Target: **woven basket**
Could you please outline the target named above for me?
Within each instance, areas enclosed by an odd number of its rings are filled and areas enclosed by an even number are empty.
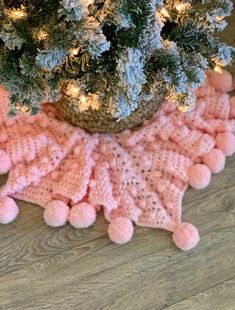
[[[90,132],[114,133],[118,133],[124,131],[124,130],[133,128],[142,124],[146,120],[150,118],[158,108],[164,99],[165,95],[163,91],[161,91],[150,101],[142,101],[137,109],[128,117],[122,120],[118,120],[114,118],[111,114],[107,112],[107,108],[103,105],[97,110],[88,109],[87,111],[80,112],[77,106],[69,101],[66,96],[62,96],[60,100],[56,104],[56,109],[59,117],[68,121],[72,124],[80,127]]]

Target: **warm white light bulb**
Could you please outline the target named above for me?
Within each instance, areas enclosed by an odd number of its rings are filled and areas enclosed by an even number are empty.
[[[89,96],[89,100],[91,108],[94,110],[98,110],[100,105],[99,100],[99,95],[97,94],[90,94]]]
[[[80,101],[82,105],[86,105],[87,103],[87,99],[85,95],[81,95],[80,97]]]
[[[91,106],[90,105],[88,98],[83,94],[81,96],[80,94],[79,103],[78,103],[80,111],[84,111],[89,110],[87,109]]]
[[[26,12],[25,7],[22,6],[21,8],[17,9],[8,10],[7,13],[10,18],[16,20],[22,19],[27,17],[27,13]]]
[[[86,4],[87,8],[89,5],[94,3],[94,0],[86,0]]]
[[[162,8],[160,11],[163,16],[169,18],[170,16],[168,12],[165,8]]]
[[[192,106],[188,105],[180,105],[177,107],[180,112],[185,113],[186,113],[192,110]]]
[[[65,90],[67,96],[74,98],[78,98],[78,97],[80,93],[80,87],[71,83],[72,84],[68,84],[66,91]]]
[[[214,71],[218,73],[221,73],[222,74],[223,72],[222,68],[218,65],[217,64],[214,68]]]
[[[185,4],[181,3],[176,5],[176,9],[179,11],[183,11],[181,10],[184,9],[184,5]]]
[[[217,21],[221,21],[226,17],[222,16],[217,16],[216,19]]]
[[[39,31],[37,35],[38,40],[40,40],[40,41],[44,40],[48,37],[48,33],[47,32],[43,30],[39,30]]]
[[[79,51],[79,48],[74,48],[71,50],[71,54],[74,56],[78,55]]]
[[[181,12],[182,11],[186,10],[186,9],[190,8],[190,4],[188,3],[178,3],[175,7],[177,11]]]

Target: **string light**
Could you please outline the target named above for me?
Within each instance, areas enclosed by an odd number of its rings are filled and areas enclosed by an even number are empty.
[[[222,75],[223,71],[222,69],[221,66],[217,65],[214,67],[214,71],[218,73],[221,73]]]
[[[78,55],[80,49],[78,48],[73,48],[71,51],[71,55],[76,56]]]
[[[67,96],[74,98],[78,98],[78,97],[80,94],[80,88],[79,86],[72,83],[69,83],[67,86],[66,90],[65,92]]]
[[[75,87],[74,85],[70,85],[67,89],[66,94],[70,97],[74,99],[79,99],[75,101],[78,107],[81,112],[88,110],[90,108],[94,110],[98,110],[100,105],[99,102],[99,95],[90,93],[87,95],[86,95],[82,92],[81,94],[81,91],[79,87]]]
[[[79,103],[78,101],[79,108],[82,112],[83,111],[87,110],[90,106],[90,105],[87,98],[83,93],[81,96],[80,94]]]
[[[15,108],[18,112],[22,113],[26,113],[29,114],[30,112],[30,106],[22,104],[22,103],[19,102],[15,104]]]
[[[218,73],[223,73],[222,66],[223,68],[225,64],[221,61],[217,59],[216,60],[215,58],[211,60],[215,63],[214,71]]]
[[[87,99],[85,95],[84,94],[80,96],[80,101],[82,105],[86,105],[87,101]]]
[[[90,107],[94,110],[98,110],[100,105],[99,104],[99,95],[97,94],[93,94],[89,93],[88,95],[85,95],[79,86],[75,81],[70,81],[72,82],[67,83],[66,87],[64,91],[66,95],[72,99],[76,99],[76,104],[78,105],[79,109],[81,112],[86,110]]]
[[[222,16],[216,16],[216,20],[220,22],[221,21],[226,17]]]
[[[93,1],[95,0],[86,0],[86,5],[87,7],[95,2]]]
[[[190,8],[190,4],[188,3],[180,3],[175,6],[175,7],[177,11],[182,12],[180,11],[184,11],[189,8]]]
[[[39,33],[38,31],[37,36],[38,40],[42,41],[46,39],[47,39],[48,35],[48,33],[47,32],[43,30],[39,30]]]
[[[99,95],[95,94],[90,94],[89,96],[89,100],[91,108],[94,110],[98,110],[100,105],[99,102]]]
[[[192,106],[188,105],[180,105],[177,107],[180,112],[185,113],[186,113],[192,110]]]
[[[23,19],[27,17],[27,13],[25,7],[23,6],[20,7],[22,8],[14,9],[16,8],[7,11],[7,15],[12,19],[17,20]]]
[[[168,12],[165,8],[162,8],[160,11],[163,16],[169,18],[170,16]]]

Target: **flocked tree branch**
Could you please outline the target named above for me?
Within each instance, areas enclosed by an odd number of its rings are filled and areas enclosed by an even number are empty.
[[[219,41],[218,34],[227,24],[224,18],[230,15],[233,7],[231,0],[163,0],[63,0],[59,1],[41,0],[0,0],[0,82],[7,88],[11,95],[10,114],[16,114],[16,106],[26,105],[32,113],[36,113],[40,107],[40,102],[47,100],[56,101],[62,94],[75,101],[82,110],[90,108],[89,104],[84,105],[84,98],[96,98],[114,117],[125,118],[133,112],[143,98],[151,99],[158,88],[168,93],[168,97],[180,105],[193,105],[193,90],[202,84],[205,78],[205,71],[214,67],[228,65],[234,56],[234,49]]]

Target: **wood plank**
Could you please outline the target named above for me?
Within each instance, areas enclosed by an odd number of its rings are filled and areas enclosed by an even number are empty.
[[[235,278],[232,279],[224,282],[224,283],[217,285],[212,288],[198,294],[169,307],[163,309],[165,310],[196,310],[200,309],[201,310],[209,310],[213,309],[220,310],[235,310]]]
[[[107,224],[101,216],[98,217],[96,225],[86,230],[80,230],[72,228],[68,223],[65,227],[53,228],[46,225],[43,219],[43,209],[25,202],[18,202],[20,209],[20,214],[15,221],[8,225],[0,225],[0,242],[2,250],[0,253],[0,277],[7,273],[21,268],[25,266],[30,265],[41,260],[70,249],[75,246],[84,245],[91,240],[95,240],[105,235],[106,235]]]
[[[167,232],[141,228],[137,229],[136,236],[132,242],[122,247],[110,243],[105,236],[82,245],[75,246],[71,249],[42,260],[15,271],[10,272],[1,277],[0,292],[1,306],[5,309],[26,309],[33,303],[33,309],[45,309],[49,302],[50,309],[64,309],[65,304],[69,309],[77,308],[82,309],[129,309],[145,309],[161,309],[209,288],[222,281],[226,281],[235,275],[235,212],[234,193],[235,185],[218,191],[211,196],[208,188],[208,196],[200,201],[196,200],[187,205],[185,218],[194,218],[194,223],[199,225],[202,236],[202,240],[199,246],[191,252],[185,254],[174,247]],[[61,237],[60,242],[66,243],[66,235]],[[220,181],[221,175],[216,178],[216,182]],[[223,208],[223,204],[230,207]],[[24,287],[24,294],[21,293]]]

